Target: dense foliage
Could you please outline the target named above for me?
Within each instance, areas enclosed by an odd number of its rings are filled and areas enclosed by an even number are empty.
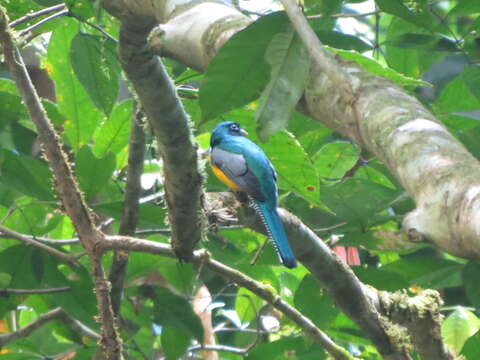
[[[416,206],[380,160],[330,129],[292,109],[301,97],[308,74],[308,58],[283,12],[266,14],[226,43],[203,74],[170,59],[163,59],[191,121],[200,149],[207,150],[210,130],[223,118],[238,121],[269,156],[278,172],[281,204],[319,234],[328,244],[359,250],[361,265],[352,268],[361,281],[380,290],[393,291],[404,289],[411,296],[426,288],[438,290],[444,299],[442,336],[452,350],[472,360],[480,358],[480,317],[479,264],[442,252],[427,244],[414,244],[401,235],[402,218]],[[360,2],[356,0],[305,1],[305,14],[324,45],[343,58],[359,63],[365,70],[389,78],[419,98],[478,159],[480,153],[480,1],[476,0],[375,0],[375,14],[355,17],[357,34],[347,34],[348,27],[339,22],[358,14],[349,6]],[[68,150],[81,190],[97,217],[94,221],[108,233],[117,233],[122,215],[130,126],[134,104],[117,58],[118,21],[87,0],[68,0],[70,13],[29,29],[40,20],[37,16],[15,27],[16,34],[27,28],[19,42],[25,50],[34,48],[41,64],[31,64],[30,72],[43,70],[54,83],[54,95],[47,90],[43,103]],[[239,288],[213,272],[175,259],[131,252],[121,307],[123,343],[130,358],[156,359],[162,353],[169,359],[181,358],[189,348],[194,357],[204,356],[192,348],[207,332],[213,330],[217,343],[242,350],[252,344],[248,359],[320,359],[328,357],[321,347],[304,336],[295,325],[246,289]],[[34,332],[4,345],[0,351],[4,359],[92,358],[97,349],[97,340],[72,326],[72,318],[95,332],[100,331],[90,266],[86,257],[79,257],[80,267],[72,267],[35,246],[28,246],[0,230],[0,333],[8,333],[23,328],[54,308],[61,307],[69,321],[49,321]],[[34,128],[9,73],[0,67],[0,225],[70,254],[83,254],[72,223],[60,207],[47,161],[42,156]],[[197,246],[208,249],[212,257],[270,286],[342,346],[363,359],[380,359],[376,349],[348,316],[338,311],[332,298],[302,266],[290,271],[280,265],[270,242],[252,267],[250,263],[265,237],[249,229],[233,225],[211,230]],[[136,236],[164,243],[169,241],[162,182],[163,168],[153,136],[147,126],[142,198]],[[2,2],[11,20],[62,2],[54,0],[7,0]],[[204,327],[191,305],[207,295],[213,328]],[[206,167],[205,192],[226,191],[224,187]],[[244,355],[221,351],[220,358],[241,359]],[[102,258],[107,270],[112,261],[111,252]],[[37,289],[65,288],[57,292],[42,294]],[[36,85],[50,86],[44,76]],[[33,289],[30,293],[15,293],[15,289]]]

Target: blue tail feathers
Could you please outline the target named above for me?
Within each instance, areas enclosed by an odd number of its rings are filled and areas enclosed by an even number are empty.
[[[254,201],[255,207],[265,225],[270,238],[272,238],[275,248],[284,266],[288,268],[294,268],[296,265],[296,261],[288,242],[288,240],[282,223],[279,217],[276,207],[273,207],[267,203],[258,201]]]

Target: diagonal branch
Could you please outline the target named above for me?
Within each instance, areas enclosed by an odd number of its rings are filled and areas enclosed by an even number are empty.
[[[63,310],[59,307],[41,315],[34,321],[16,331],[10,333],[4,334],[0,334],[0,348],[13,341],[26,337],[34,331],[41,327],[45,324],[49,322],[54,320],[61,319],[64,315]]]
[[[249,290],[272,305],[295,323],[307,334],[315,341],[322,345],[335,359],[350,360],[354,360],[353,356],[349,354],[347,350],[336,344],[323,332],[315,326],[311,320],[306,317],[293,307],[279,297],[273,289],[222,263],[210,258],[209,254],[203,250],[198,250],[193,253],[191,260],[204,266],[243,287]],[[126,236],[106,236],[105,240],[102,244],[104,251],[111,250],[123,250],[145,252],[171,257],[175,256],[171,247],[165,244]]]
[[[143,172],[145,145],[145,135],[142,122],[142,114],[135,101],[131,119],[131,129],[129,143],[127,174],[123,207],[123,211],[119,233],[121,235],[133,235],[136,229],[139,210],[139,202],[141,194],[141,177]],[[122,251],[115,251],[109,277],[112,286],[111,293],[113,311],[118,317],[120,308],[125,276],[128,262],[128,252]]]
[[[19,233],[4,226],[0,224],[0,237],[6,237],[18,240],[24,243],[38,248],[45,251],[71,266],[76,267],[80,264],[71,256],[63,252],[43,243],[36,240],[32,237]]]
[[[30,118],[35,126],[46,156],[53,171],[55,186],[66,212],[71,219],[82,244],[88,253],[95,282],[95,291],[100,318],[102,322],[102,344],[108,359],[122,359],[121,351],[122,345],[114,321],[114,317],[110,302],[109,285],[107,281],[101,261],[101,255],[98,251],[98,246],[103,238],[103,234],[95,228],[90,211],[86,204],[73,175],[69,162],[60,142],[59,137],[46,113],[34,88],[22,58],[13,41],[8,25],[8,18],[3,7],[0,7],[0,42],[3,46],[5,61],[15,81],[17,87],[22,96]]]

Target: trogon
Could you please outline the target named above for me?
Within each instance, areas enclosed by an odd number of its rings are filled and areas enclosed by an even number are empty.
[[[246,137],[247,133],[236,122],[228,121],[217,125],[211,134],[210,147],[210,157],[212,170],[217,177],[230,188],[235,191],[242,191],[247,193],[266,228],[269,237],[273,240],[274,246],[282,262],[286,267],[291,268],[296,267],[296,261],[288,242],[284,228],[277,211],[278,197],[276,182],[277,178],[275,170],[262,149]]]

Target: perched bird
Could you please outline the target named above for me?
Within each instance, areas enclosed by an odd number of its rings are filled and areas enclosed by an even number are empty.
[[[247,193],[254,207],[259,214],[282,262],[286,267],[291,268],[296,267],[296,260],[290,248],[284,228],[277,211],[278,199],[276,180],[276,173],[272,165],[262,149],[246,137],[247,133],[236,122],[228,121],[217,125],[211,134],[210,147],[210,153],[211,166],[214,173],[220,180],[233,190]]]

